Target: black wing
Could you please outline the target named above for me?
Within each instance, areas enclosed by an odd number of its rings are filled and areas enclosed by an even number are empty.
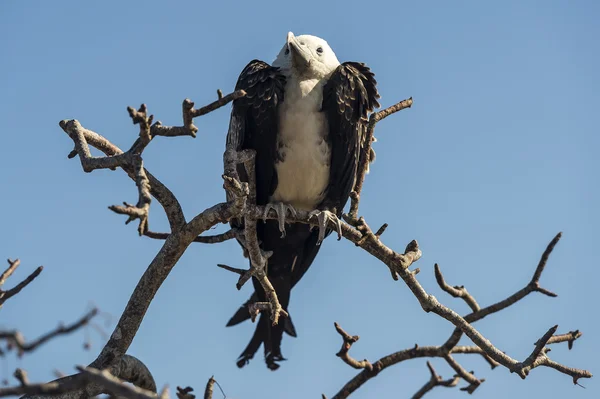
[[[257,203],[264,206],[275,189],[277,182],[275,167],[276,149],[276,142],[278,127],[278,106],[283,102],[285,82],[285,77],[279,73],[279,69],[259,60],[252,60],[244,69],[238,79],[235,90],[244,90],[247,94],[233,102],[233,106],[227,140],[228,145],[232,142],[236,150],[249,149],[256,150],[256,165]],[[237,169],[242,180],[247,181],[247,176],[241,164]]]
[[[364,63],[347,62],[340,65],[328,81],[324,88],[322,109],[327,115],[329,126],[329,136],[331,148],[331,158],[329,183],[322,206],[331,210],[335,207],[339,218],[342,213],[354,184],[367,117],[369,113],[379,106],[378,100],[379,96],[374,75]]]

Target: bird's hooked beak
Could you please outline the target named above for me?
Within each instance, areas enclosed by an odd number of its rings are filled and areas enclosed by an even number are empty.
[[[287,37],[287,45],[291,53],[293,66],[300,70],[303,70],[309,67],[311,60],[311,53],[304,45],[300,44],[292,32],[288,32]]]

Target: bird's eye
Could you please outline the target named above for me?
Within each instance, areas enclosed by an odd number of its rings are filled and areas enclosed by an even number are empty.
[[[289,48],[290,47],[286,47],[285,51],[285,55],[288,55],[290,51]]]
[[[324,53],[323,52],[323,48],[322,47],[318,47],[316,51],[320,54]]]

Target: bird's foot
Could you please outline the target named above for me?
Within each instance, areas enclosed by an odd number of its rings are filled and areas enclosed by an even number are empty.
[[[236,363],[236,364],[238,368],[242,368],[247,365],[248,365],[250,361],[253,357],[253,355],[241,355],[238,359]]]
[[[280,366],[277,362],[279,362],[287,360],[287,359],[282,356],[281,353],[276,354],[270,353],[265,356],[265,362],[268,368],[273,371],[277,370]]]
[[[338,236],[339,241],[342,237],[342,233],[341,222],[338,217],[334,213],[327,210],[314,210],[309,213],[309,220],[314,216],[318,221],[318,226],[311,227],[311,230],[316,227],[318,227],[319,231],[317,246],[321,243],[325,237],[326,232],[328,223],[330,221],[334,222]]]
[[[266,218],[268,214],[271,209],[275,210],[278,218],[278,223],[280,232],[282,233],[281,238],[284,238],[286,234],[285,229],[285,219],[288,212],[293,218],[297,215],[296,211],[291,205],[285,204],[281,202],[276,202],[274,203],[268,203],[265,207],[263,217]]]

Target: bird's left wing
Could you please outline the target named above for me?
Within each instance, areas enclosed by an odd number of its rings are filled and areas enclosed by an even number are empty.
[[[379,106],[378,100],[380,97],[377,90],[374,75],[364,63],[347,62],[340,65],[329,79],[324,88],[322,109],[327,115],[329,127],[329,136],[331,148],[331,158],[329,182],[322,206],[328,207],[330,211],[335,206],[338,218],[342,213],[353,187],[360,155],[360,151],[368,114]]]

